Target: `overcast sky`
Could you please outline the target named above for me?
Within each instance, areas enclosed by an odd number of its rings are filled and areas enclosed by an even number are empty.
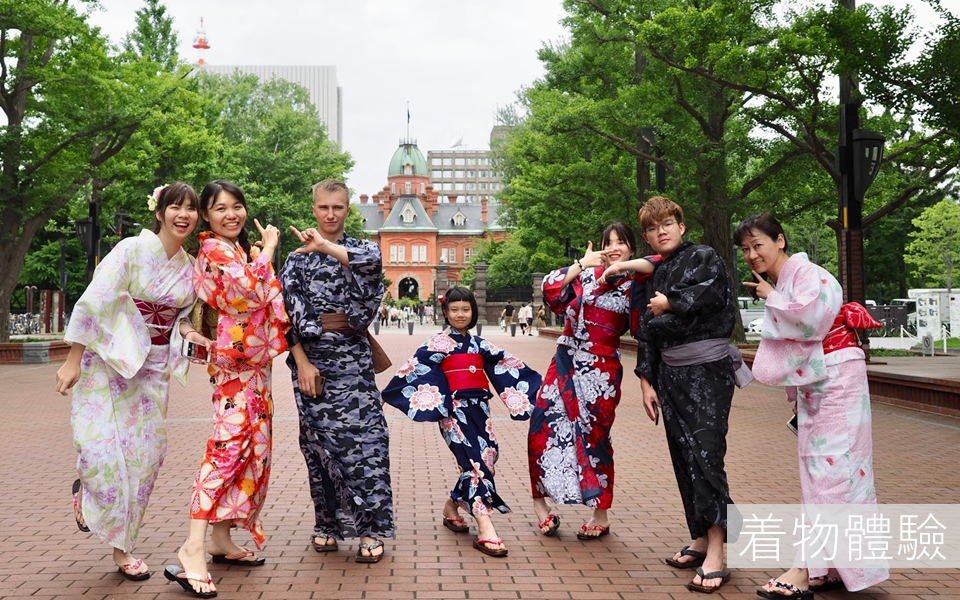
[[[202,15],[211,49],[204,56],[209,65],[333,65],[343,92],[343,144],[357,162],[347,181],[356,194],[374,194],[385,185],[388,162],[407,130],[406,110],[410,102],[410,136],[416,139],[425,157],[428,150],[449,149],[460,139],[465,149],[487,149],[497,107],[513,102],[517,91],[543,74],[536,52],[547,41],[562,39],[562,0],[485,0],[477,3],[452,0],[268,0],[165,0],[180,38],[180,56],[195,63],[197,54],[191,46]],[[135,0],[101,0],[102,9],[92,15],[92,21],[117,43],[133,26],[136,11],[143,4]],[[921,13],[924,27],[930,25],[932,12],[917,0],[880,0],[897,6],[914,5]]]

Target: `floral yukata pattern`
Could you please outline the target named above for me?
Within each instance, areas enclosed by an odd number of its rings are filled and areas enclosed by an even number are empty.
[[[209,232],[200,233],[201,247],[196,264],[195,281],[198,298],[218,312],[214,358],[208,369],[214,389],[212,400],[214,407],[213,433],[208,440],[204,457],[197,475],[191,501],[191,518],[216,522],[230,520],[249,530],[259,549],[266,540],[259,515],[266,497],[272,457],[272,420],[273,408],[271,375],[272,359],[287,349],[284,335],[289,326],[281,294],[280,282],[275,276],[269,258],[252,249],[252,262],[248,263],[244,251]]]
[[[568,268],[551,272],[543,281],[544,299],[552,311],[566,318],[563,334],[558,338],[556,353],[548,369],[532,415],[528,441],[528,456],[533,498],[549,497],[557,504],[582,504],[601,509],[609,509],[613,501],[614,463],[611,430],[620,399],[623,370],[620,360],[619,338],[638,317],[631,318],[632,307],[637,307],[649,274],[618,278],[602,285],[597,280],[604,270],[600,267],[585,270],[567,286],[562,286]],[[660,258],[655,256],[647,259],[657,264]]]
[[[415,421],[439,422],[440,432],[459,465],[457,480],[450,492],[450,497],[473,516],[489,516],[494,509],[504,514],[511,510],[497,493],[494,478],[499,452],[489,401],[494,396],[488,388],[472,388],[453,391],[441,363],[451,355],[468,353],[480,356],[487,379],[505,405],[511,419],[520,421],[529,419],[533,408],[532,400],[536,395],[541,383],[541,376],[521,360],[482,338],[447,330],[431,337],[400,368],[382,393],[384,401],[398,409]]]
[[[182,249],[169,259],[159,238],[150,231],[143,231],[138,237],[124,239],[101,261],[89,286],[74,308],[64,339],[87,346],[81,361],[81,377],[73,392],[71,420],[74,444],[79,453],[77,467],[83,488],[82,516],[92,532],[106,543],[125,552],[133,552],[147,504],[167,449],[166,418],[170,375],[185,385],[188,363],[180,354],[181,337],[174,325],[170,344],[151,345],[151,332],[135,303],[135,298],[173,308],[186,317],[194,303],[193,259]]]
[[[872,419],[864,353],[859,347],[848,347],[824,354],[823,341],[833,328],[843,300],[842,288],[830,273],[810,261],[804,252],[791,255],[781,269],[776,288],[766,299],[762,338],[752,368],[756,379],[766,384],[785,386],[788,400],[797,402],[798,422],[798,448],[801,489],[801,501],[805,504],[877,504],[872,461]],[[852,592],[876,585],[890,577],[887,569],[839,568],[839,573],[847,589]],[[810,577],[827,575],[827,569],[810,569]]]

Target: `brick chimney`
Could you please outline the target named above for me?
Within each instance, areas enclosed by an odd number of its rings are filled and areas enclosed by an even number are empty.
[[[488,202],[487,198],[481,198],[482,216],[482,222],[485,227],[488,223]]]
[[[368,203],[368,195],[366,194],[361,194],[360,197],[360,204],[363,205]]]

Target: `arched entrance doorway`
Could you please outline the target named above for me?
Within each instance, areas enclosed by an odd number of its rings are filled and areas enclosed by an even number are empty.
[[[408,277],[401,280],[398,284],[398,294],[399,298],[409,298],[415,300],[419,300],[419,285],[417,281],[410,277]]]

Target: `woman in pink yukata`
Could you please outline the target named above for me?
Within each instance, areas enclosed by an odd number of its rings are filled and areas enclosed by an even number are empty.
[[[788,244],[782,225],[767,212],[751,216],[737,227],[733,240],[752,269],[757,282],[744,282],[744,286],[754,289],[758,297],[766,300],[761,341],[752,367],[754,378],[769,385],[784,386],[798,419],[801,503],[876,505],[872,460],[871,412],[864,356],[854,330],[881,326],[857,303],[844,304],[841,286],[830,273],[808,260],[806,253],[787,254]],[[794,567],[758,590],[759,596],[774,600],[812,598],[814,591],[844,588],[854,592],[880,583],[889,577],[887,568],[814,568]],[[776,287],[759,277],[764,274]]]

